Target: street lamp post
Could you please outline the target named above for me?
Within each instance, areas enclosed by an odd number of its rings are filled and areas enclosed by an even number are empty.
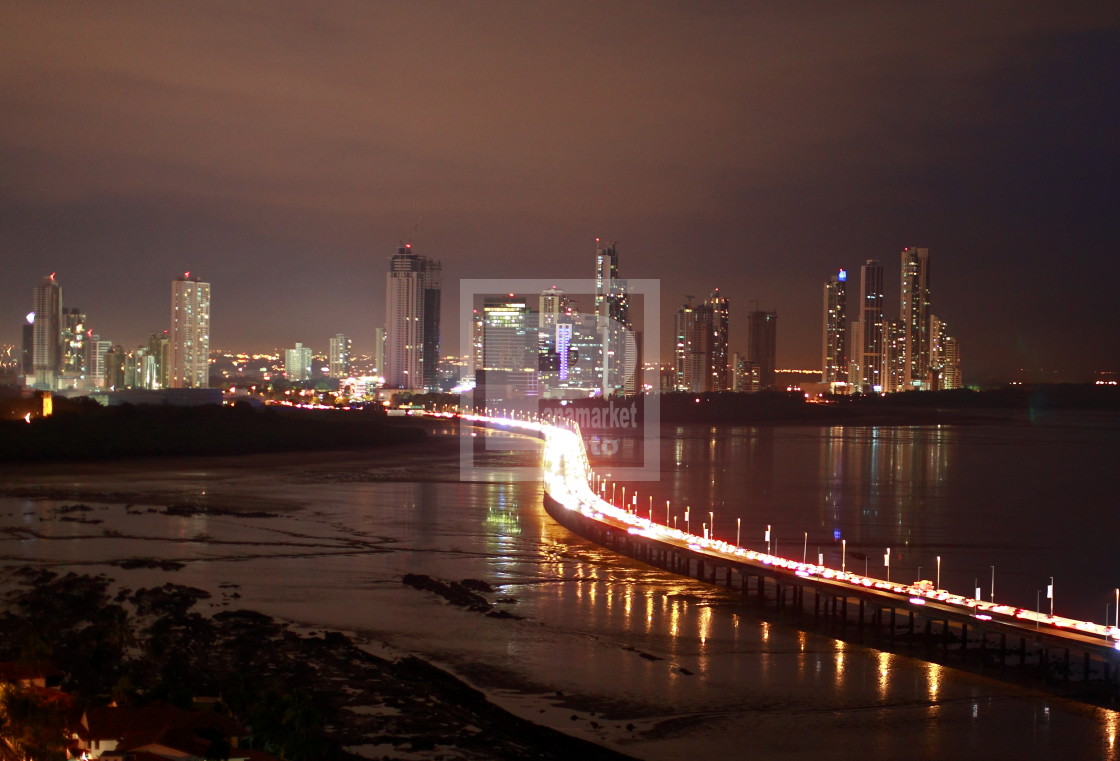
[[[846,572],[846,539],[842,539],[842,572]]]
[[[941,556],[937,556],[936,561],[936,588],[939,589],[941,588],[940,582],[941,570]]]
[[[807,561],[807,531],[803,533],[803,555],[802,562],[804,565]]]
[[[767,554],[770,555],[771,553],[771,526],[772,525],[768,524],[764,534],[764,538],[767,544]]]
[[[736,543],[736,547],[741,547],[741,517],[737,518]],[[1120,593],[1120,590],[1117,591]]]
[[[714,511],[709,511],[710,520],[709,523],[710,530],[709,533],[709,538],[714,541]]]
[[[886,581],[889,582],[890,580],[890,548],[888,547],[885,554],[884,559],[885,568],[886,572]]]
[[[995,567],[993,564],[991,567],[991,579],[990,596],[990,600],[994,605],[995,572]]]

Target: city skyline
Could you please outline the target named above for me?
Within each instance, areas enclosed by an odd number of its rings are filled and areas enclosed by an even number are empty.
[[[993,4],[980,8],[865,4],[812,10],[753,4],[700,8],[650,2],[638,14],[619,4],[370,7],[342,2],[322,11],[312,34],[301,15],[285,8],[18,6],[7,8],[0,152],[5,161],[0,243],[8,254],[0,294],[0,342],[18,345],[29,286],[54,270],[99,333],[128,347],[163,327],[163,294],[149,285],[183,270],[202,271],[222,292],[212,345],[258,350],[347,333],[358,351],[370,351],[384,311],[383,264],[396,241],[408,239],[443,262],[446,284],[463,278],[584,276],[588,239],[619,240],[627,277],[663,280],[662,335],[683,295],[720,289],[732,300],[730,352],[744,354],[749,303],[781,316],[778,365],[809,368],[820,363],[819,282],[842,266],[854,274],[866,259],[889,260],[905,245],[937,251],[937,312],[950,320],[970,382],[1009,379],[1019,368],[1059,370],[1061,380],[1116,367],[1120,308],[1110,296],[1117,146],[1117,13],[1099,2],[1069,6]],[[1041,304],[1070,304],[1041,323],[1021,319]],[[450,287],[441,311],[448,325],[458,306]],[[293,302],[316,305],[301,315],[276,308]],[[884,310],[900,313],[891,287]]]

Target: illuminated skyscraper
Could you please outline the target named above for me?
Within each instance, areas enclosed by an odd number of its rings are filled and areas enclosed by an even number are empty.
[[[847,326],[846,307],[846,271],[841,269],[824,284],[822,362],[822,382],[829,384],[846,384],[848,377]]]
[[[89,334],[86,344],[86,360],[87,374],[91,388],[100,389],[107,389],[107,356],[113,350],[111,341],[101,339],[97,333]]]
[[[568,380],[569,363],[572,334],[572,326],[569,311],[569,301],[562,290],[553,287],[542,291],[538,299],[537,327],[538,325],[537,340],[539,359],[539,366],[545,386],[550,388]]]
[[[410,244],[404,244],[391,259],[387,278],[385,367],[383,373],[387,387],[396,388],[420,388],[435,389],[438,385],[437,371],[439,348],[441,266],[439,262],[413,253]]]
[[[330,377],[337,379],[349,378],[352,373],[352,341],[345,335],[341,333],[329,338],[329,349],[328,366]]]
[[[702,304],[694,305],[689,301],[676,311],[674,321],[675,339],[675,361],[674,390],[694,392],[725,391],[731,388],[729,365],[728,332],[729,326],[729,300],[720,296],[716,288]]]
[[[40,285],[35,287],[33,294],[34,315],[32,333],[32,386],[37,389],[52,390],[56,389],[62,354],[62,290],[53,273],[43,279]]]
[[[384,376],[385,357],[386,342],[385,329],[381,327],[374,328],[374,346],[372,358],[375,370],[377,375]]]
[[[171,327],[170,331],[168,384],[170,388],[207,388],[209,384],[210,312],[210,284],[201,281],[188,272],[172,281],[171,302]]]
[[[312,354],[311,349],[297,342],[294,348],[285,349],[285,377],[292,382],[304,382],[310,379],[312,368]]]
[[[858,308],[859,319],[853,322],[850,349],[852,357],[850,382],[856,391],[866,393],[882,391],[884,387],[886,326],[883,308],[883,268],[877,260],[867,260],[861,268],[861,290]]]
[[[85,342],[88,337],[86,331],[86,316],[77,308],[64,308],[62,310],[62,339],[60,370],[57,384],[59,389],[84,389],[86,378],[85,353]]]
[[[908,337],[902,320],[889,319],[885,321],[885,352],[883,382],[883,390],[889,392],[903,391],[913,389],[906,383],[908,358],[907,343]]]
[[[169,388],[170,378],[170,330],[166,330],[152,333],[149,338],[147,347],[149,356],[153,359],[154,365],[150,379],[151,385],[146,387],[153,389]]]
[[[538,336],[537,319],[530,311],[526,300],[518,297],[486,299],[481,312],[481,369],[476,369],[476,398],[484,398],[488,404],[512,401],[538,395],[540,390],[538,379]]]
[[[896,390],[920,390],[929,388],[930,360],[930,301],[928,249],[907,247],[901,253],[900,319],[903,333],[902,346],[903,354],[899,362],[901,373]]]
[[[723,391],[730,390],[729,375],[729,299],[720,296],[718,287],[709,296],[704,305],[706,312],[706,361],[707,391]]]
[[[704,310],[688,301],[676,311],[674,321],[675,347],[675,376],[674,389],[678,391],[699,392],[705,390],[705,372],[708,365],[704,350],[705,329],[704,320]]]
[[[931,388],[935,390],[949,390],[963,387],[963,381],[960,363],[959,345],[956,339],[947,333],[946,324],[933,314],[930,318],[930,336],[931,340],[930,365]]]
[[[626,281],[619,278],[617,243],[606,244],[596,238],[596,287],[595,302],[597,325],[601,345],[598,366],[601,379],[600,392],[606,396],[619,391],[633,391],[637,375],[637,349],[632,332],[629,310],[629,296]]]
[[[542,292],[539,297],[538,325],[542,333],[552,333],[552,327],[559,323],[565,314],[568,303],[563,291],[553,287]]]
[[[774,387],[776,380],[776,313],[772,311],[756,310],[748,315],[748,361],[757,364],[759,375],[759,383],[762,389]]]

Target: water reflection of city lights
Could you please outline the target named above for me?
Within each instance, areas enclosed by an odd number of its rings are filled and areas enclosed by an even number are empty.
[[[1120,735],[1120,712],[1106,709],[1099,709],[1101,715],[1101,724],[1104,735],[1104,739],[1110,758],[1115,758],[1117,746],[1118,735]]]
[[[878,696],[881,701],[885,701],[887,697],[889,683],[888,679],[890,671],[890,666],[891,654],[880,651],[878,654],[878,662],[877,666],[878,672],[878,679],[877,683],[878,691]]]
[[[943,676],[943,667],[939,664],[930,662],[925,664],[927,681],[927,688],[930,702],[935,704],[939,698]]]
[[[842,690],[846,661],[846,646],[844,642],[838,640],[834,641],[835,654],[834,658],[835,670],[835,685],[838,690]]]
[[[711,635],[712,615],[712,609],[708,606],[703,606],[700,611],[699,616],[699,637],[701,644],[706,644]]]

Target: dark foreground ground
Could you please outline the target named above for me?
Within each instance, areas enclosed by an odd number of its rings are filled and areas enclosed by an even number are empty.
[[[0,622],[0,660],[53,663],[63,671],[61,688],[73,695],[76,709],[115,700],[128,705],[158,700],[190,708],[192,697],[220,697],[221,707],[252,728],[250,746],[285,758],[338,759],[389,758],[619,760],[629,757],[518,718],[489,702],[483,694],[421,659],[410,656],[392,660],[368,653],[340,632],[299,633],[265,615],[248,610],[225,610],[208,617],[192,611],[196,602],[210,595],[202,590],[169,584],[153,589],[121,590],[111,597],[107,577],[70,574],[60,577],[50,572],[23,568],[10,572]],[[486,591],[484,581],[446,584],[422,576],[408,581],[443,596],[452,604],[486,606],[487,599],[465,587]],[[59,731],[67,717],[56,715]]]

